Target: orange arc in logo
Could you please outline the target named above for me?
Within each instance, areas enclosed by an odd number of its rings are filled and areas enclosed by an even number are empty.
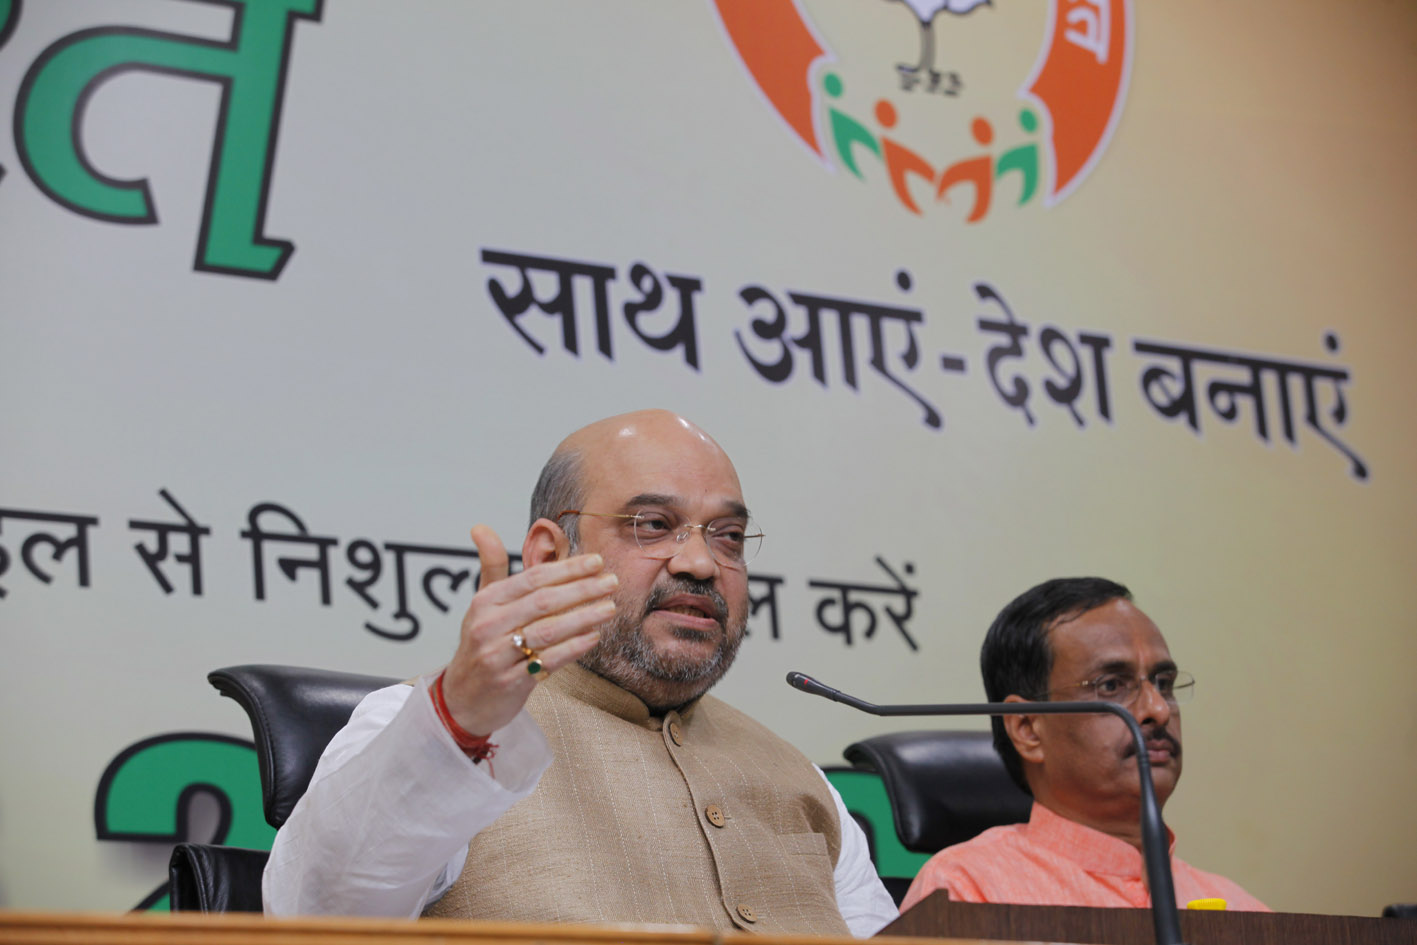
[[[721,21],[743,63],[779,114],[810,149],[824,156],[815,132],[813,114],[813,91],[810,84],[810,70],[813,63],[826,54],[793,0],[713,0]]]
[[[1130,0],[1091,0],[1085,3],[1056,0],[1050,5],[1047,29],[1037,64],[1023,89],[1048,116],[1051,133],[1053,172],[1048,204],[1056,204],[1078,186],[1103,153],[1121,113],[1132,60],[1132,21]]]

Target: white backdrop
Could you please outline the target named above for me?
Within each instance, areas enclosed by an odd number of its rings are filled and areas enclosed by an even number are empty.
[[[883,702],[979,698],[977,645],[996,610],[1033,582],[1089,572],[1127,582],[1200,684],[1186,715],[1187,775],[1166,814],[1190,863],[1230,875],[1279,910],[1370,914],[1415,894],[1413,564],[1412,329],[1417,15],[1409,4],[1141,4],[1019,0],[935,20],[937,87],[901,79],[919,55],[919,24],[903,3],[618,3],[329,0],[292,19],[283,74],[278,29],[220,59],[211,49],[238,34],[240,3],[181,0],[13,0],[0,6],[0,98],[12,109],[0,137],[0,562],[0,739],[0,907],[127,909],[161,882],[170,843],[97,839],[100,778],[129,746],[166,733],[248,734],[242,715],[204,682],[210,668],[258,660],[410,676],[447,658],[468,586],[420,585],[427,568],[467,569],[467,528],[481,520],[519,544],[534,475],[559,438],[593,418],[648,405],[684,411],[730,452],[767,536],[754,593],[775,589],[776,639],[765,603],[722,694],[828,765],[852,739],[896,726],[793,695],[781,681],[794,668]],[[1070,16],[1083,8],[1110,16],[1111,93],[1027,94],[1061,31],[1101,28]],[[602,344],[592,275],[571,279],[574,317],[498,307],[490,281],[516,296],[522,277],[487,251],[607,267]],[[318,545],[268,541],[258,601],[249,516],[263,502],[284,506],[327,548],[328,605],[315,568],[280,569],[277,558],[312,559]],[[131,522],[183,522],[162,489],[200,526],[200,596],[183,562],[143,563],[157,533]],[[157,222],[118,222],[93,209],[116,182],[147,180]],[[1089,106],[1116,118],[1067,194],[1054,193]],[[406,556],[413,637],[396,614],[394,555],[400,542],[445,550]],[[250,267],[251,228],[294,248],[278,271]],[[977,183],[936,194],[948,169],[966,177],[982,166],[993,198],[978,221]],[[1182,361],[1137,344],[1185,349],[1194,374],[1191,425],[1177,386]],[[558,277],[547,262],[531,278],[536,301],[554,307]],[[624,310],[651,287],[645,266],[665,295],[636,325]],[[856,608],[848,633],[831,631],[844,585]],[[138,786],[127,803],[172,808],[160,789]],[[214,149],[231,161],[211,202]]]

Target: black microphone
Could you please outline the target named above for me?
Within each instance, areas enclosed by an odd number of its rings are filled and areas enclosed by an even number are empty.
[[[1151,896],[1154,928],[1158,945],[1183,945],[1165,829],[1155,794],[1144,734],[1130,711],[1117,704],[1099,701],[993,703],[878,706],[842,692],[799,672],[787,673],[786,681],[798,690],[832,700],[870,714],[881,716],[920,716],[1062,714],[1110,714],[1124,720],[1136,744],[1141,793],[1140,827],[1143,845],[1143,856]]]

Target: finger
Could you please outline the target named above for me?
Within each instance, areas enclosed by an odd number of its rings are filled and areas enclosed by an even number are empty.
[[[484,588],[507,577],[509,572],[509,558],[504,545],[493,529],[483,524],[478,524],[471,529],[470,536],[478,551],[478,556],[481,563],[481,573],[478,587]]]
[[[536,651],[544,672],[536,675],[548,675],[563,667],[576,662],[595,646],[602,637],[598,628],[592,628],[557,644]],[[534,679],[526,669],[527,661],[525,657],[521,657],[515,668],[517,672],[524,673],[529,677]]]
[[[563,617],[550,623],[532,639],[554,644],[564,638],[583,631],[613,615],[614,605],[611,595],[619,583],[614,573],[604,572],[565,584],[552,584],[535,588],[506,602],[496,600],[523,589],[519,574],[475,595],[463,619],[457,660],[460,670],[477,662],[498,670],[508,666],[517,650],[511,643],[511,636],[531,624],[550,618]]]
[[[513,660],[518,651],[513,639],[513,634],[520,633],[528,646],[535,648],[552,645],[589,630],[615,616],[615,602],[610,595],[618,581],[609,574],[583,580],[574,584],[543,588],[510,604],[488,609],[470,609],[463,628],[463,643],[468,654],[480,653],[490,666],[504,666]]]
[[[551,648],[574,638],[596,632],[601,625],[615,616],[616,604],[612,598],[603,598],[593,602],[538,619],[522,626],[520,630],[526,646],[539,650]]]
[[[507,657],[501,668],[493,671],[497,688],[520,707],[536,682],[558,669],[577,661],[600,641],[602,624],[614,611],[613,604],[593,605],[577,611],[574,627],[569,614],[549,619],[538,627],[539,633],[555,633],[555,643],[533,645],[534,640],[522,634],[524,642],[532,652],[523,652],[510,637],[502,639]],[[530,672],[530,663],[534,657],[542,668],[535,674]]]
[[[503,604],[541,588],[563,584],[599,574],[604,571],[604,560],[599,554],[588,554],[532,565],[498,584],[486,597],[490,602]]]
[[[491,633],[503,632],[508,633],[545,619],[564,615],[574,622],[607,618],[581,614],[581,609],[599,604],[609,604],[612,600],[611,596],[618,585],[618,579],[610,572],[567,583],[536,588],[521,596],[498,606],[495,615],[489,613],[486,625]]]

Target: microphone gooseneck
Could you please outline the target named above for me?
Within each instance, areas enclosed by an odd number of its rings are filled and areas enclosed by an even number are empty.
[[[1132,713],[1120,705],[1099,701],[1075,702],[1028,702],[916,705],[877,705],[847,694],[797,671],[787,673],[786,681],[795,689],[835,701],[867,713],[880,716],[979,716],[1040,714],[1109,714],[1120,718],[1128,727],[1135,743],[1141,793],[1140,827],[1143,845],[1143,856],[1152,903],[1153,921],[1158,945],[1183,945],[1165,829],[1152,780],[1144,733]]]

